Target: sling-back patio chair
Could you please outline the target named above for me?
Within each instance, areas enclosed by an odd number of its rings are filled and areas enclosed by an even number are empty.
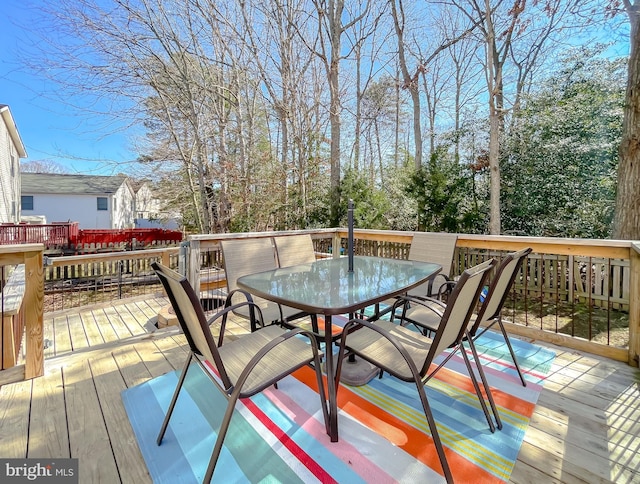
[[[472,339],[471,343],[491,328],[497,323],[503,336],[523,386],[526,386],[526,382],[509,339],[508,334],[502,320],[502,311],[504,303],[525,260],[532,250],[531,248],[526,248],[521,250],[507,255],[500,265],[491,285],[484,305],[486,309],[482,308],[475,323],[472,327],[469,332]]]
[[[431,262],[442,266],[442,270],[433,278],[409,291],[408,295],[423,297],[438,297],[442,295],[438,293],[450,292],[450,286],[447,284],[452,281],[450,276],[452,268],[458,234],[442,233],[420,232],[414,232],[408,255],[408,259],[424,262]],[[379,318],[389,313],[395,308],[390,305],[380,311],[380,306],[376,306],[374,319]]]
[[[222,344],[228,314],[242,306],[250,310],[251,317],[260,317],[260,309],[248,300],[225,308],[207,320],[199,299],[185,277],[154,261],[152,266],[164,286],[189,345],[189,352],[157,439],[157,445],[161,444],[191,363],[195,361],[228,401],[203,482],[211,481],[234,410],[237,400],[255,395],[303,366],[312,364],[316,372],[319,396],[326,427],[328,420],[328,413],[320,363],[321,354],[312,334],[299,329],[288,330],[276,325],[270,325]],[[220,331],[216,342],[211,330],[212,326]],[[212,365],[217,376],[210,369],[206,365]]]
[[[448,348],[454,348],[460,345],[477,300],[490,270],[496,264],[492,259],[463,272],[449,299],[449,303],[442,315],[440,325],[433,338],[429,338],[421,333],[394,323],[382,320],[374,322],[358,319],[352,319],[345,325],[338,355],[338,363],[335,382],[339,381],[343,360],[347,354],[353,353],[388,373],[403,381],[412,382],[416,385],[419,396],[444,474],[449,483],[453,480],[433,414],[426,395],[425,386],[443,365],[438,365],[432,371],[430,367],[436,357]],[[491,420],[469,360],[464,358],[474,388],[480,399],[487,421]]]
[[[222,250],[224,267],[227,286],[227,297],[232,303],[236,301],[238,297],[243,298],[242,292],[238,295],[237,279],[245,275],[271,270],[278,268],[271,238],[265,237],[261,238],[220,240]],[[260,307],[265,323],[278,323],[290,328],[297,326],[291,322],[301,318],[311,317],[312,330],[317,333],[317,315],[310,315],[297,309],[281,305],[256,296],[252,296],[252,301]],[[248,310],[245,306],[234,311],[238,315],[248,318]]]
[[[445,291],[447,287],[446,283],[451,281],[451,273],[457,240],[457,234],[443,233],[415,232],[411,244],[408,257],[409,260],[423,261],[436,263],[442,266],[442,271],[433,279],[409,291],[409,295],[425,296],[430,297],[437,296],[439,292]]]
[[[312,239],[309,234],[298,234],[289,236],[278,236],[273,238],[280,267],[287,267],[300,264],[310,263],[315,261],[316,257]]]
[[[505,301],[522,266],[524,261],[531,251],[531,248],[526,248],[519,251],[507,254],[502,260],[490,284],[483,304],[473,324],[469,327],[468,332],[471,346],[476,339],[497,323],[503,336],[523,386],[526,386],[526,381],[517,360],[501,317],[502,309]],[[418,307],[406,310],[405,321],[420,319],[422,326],[432,331],[437,328],[438,320],[430,312]],[[471,350],[475,353],[475,346],[472,346]]]
[[[477,338],[493,325],[498,323],[523,385],[527,386],[501,319],[501,313],[503,305],[524,260],[531,251],[530,247],[506,255],[498,266],[492,279],[485,297],[476,317],[471,319],[468,323],[462,343],[458,348],[465,355],[464,342],[468,342],[475,363],[497,424],[498,428],[502,428],[502,423],[474,342]],[[414,324],[426,334],[437,331],[441,322],[441,315],[446,308],[446,303],[433,298],[420,298],[408,296],[402,300],[396,303],[392,314],[396,314],[396,308],[404,302],[400,319],[402,325]],[[455,355],[456,351],[452,351],[441,364],[445,364]]]
[[[491,281],[484,301],[473,323],[468,329],[468,333],[465,338],[469,342],[474,358],[479,363],[474,341],[497,323],[503,336],[523,386],[526,386],[526,381],[517,360],[501,317],[502,309],[505,301],[522,266],[524,261],[531,251],[531,248],[526,248],[519,251],[507,254],[500,263]],[[403,323],[419,322],[421,327],[434,332],[439,325],[439,319],[433,309],[440,312],[444,309],[444,303],[438,301],[422,299],[432,309],[428,309],[423,305],[406,305],[402,317]],[[484,381],[484,373],[480,367],[480,374]]]

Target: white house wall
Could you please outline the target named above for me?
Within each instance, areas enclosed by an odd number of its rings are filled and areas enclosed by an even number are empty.
[[[1,191],[0,196],[0,223],[15,223],[19,221],[20,185],[19,157],[5,123],[0,120],[0,187]]]
[[[78,222],[81,229],[98,229],[121,228],[112,226],[113,200],[110,195],[95,195],[45,194],[33,194],[24,192],[23,196],[28,195],[33,196],[33,211],[22,210],[22,215],[44,215],[48,223],[57,222]],[[108,197],[108,211],[97,211],[97,197]]]
[[[114,215],[112,223],[113,224],[112,228],[120,229],[133,228],[134,226],[135,212],[134,214],[135,206],[133,193],[128,184],[129,183],[123,183],[114,194],[112,198],[116,201],[113,213]]]
[[[136,217],[148,219],[158,217],[160,212],[161,213],[159,200],[155,198],[147,183],[144,183],[138,190],[136,194]]]

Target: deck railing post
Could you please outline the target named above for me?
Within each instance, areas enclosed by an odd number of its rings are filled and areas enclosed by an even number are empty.
[[[25,374],[25,380],[44,375],[44,369],[43,309],[44,299],[43,254],[43,247],[39,251],[25,253],[25,318],[26,322],[25,333],[26,338],[25,345],[26,349]]]
[[[341,236],[339,230],[335,230],[333,237],[332,246],[332,252],[333,258],[339,258],[341,254]]]
[[[197,294],[200,294],[200,271],[201,249],[200,241],[191,239],[188,244],[187,251],[188,249],[188,258],[187,272],[186,276],[192,286]]]
[[[640,367],[640,243],[632,243],[630,247],[630,269],[629,322],[629,359],[628,363],[633,366]]]
[[[171,252],[165,249],[162,253],[161,259],[161,263],[167,267],[170,267],[171,263]],[[182,254],[182,252],[179,253]]]

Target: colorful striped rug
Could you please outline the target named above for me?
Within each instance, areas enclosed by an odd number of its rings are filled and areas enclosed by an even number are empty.
[[[303,368],[274,387],[238,404],[214,476],[214,482],[335,482],[346,483],[369,482],[442,482],[441,467],[414,387],[387,375],[360,387],[342,386],[339,391],[339,442],[331,443],[325,432],[315,384],[315,375],[311,369]],[[427,392],[456,482],[501,482],[509,479],[538,396],[555,355],[552,351],[515,339],[511,340],[528,382],[527,388],[521,385],[501,336],[488,332],[478,340],[478,346],[504,425],[502,430],[490,433],[460,356],[455,357],[429,383]],[[162,445],[157,446],[155,440],[178,379],[177,372],[171,372],[124,391],[121,396],[151,477],[158,483],[189,483],[201,481],[211,454],[226,402],[198,367],[190,369]]]

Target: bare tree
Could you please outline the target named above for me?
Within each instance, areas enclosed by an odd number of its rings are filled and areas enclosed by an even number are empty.
[[[546,43],[551,40],[553,34],[559,34],[562,24],[575,2],[574,0],[548,0],[538,3],[527,4],[526,0],[518,0],[508,3],[503,0],[453,0],[452,4],[459,8],[461,12],[478,25],[486,53],[485,72],[487,85],[489,116],[489,149],[488,158],[490,177],[490,215],[489,230],[491,234],[501,234],[500,197],[500,158],[501,142],[505,125],[505,116],[508,110],[505,101],[505,70],[509,68],[508,61],[512,61],[516,69],[515,98],[511,105],[517,107],[520,94],[524,88],[527,80],[539,62]]]
[[[24,173],[41,173],[60,174],[69,173],[69,170],[64,166],[59,163],[52,160],[43,159],[45,160],[35,160],[27,162],[22,162],[20,165],[20,171]]]
[[[318,27],[320,48],[316,51],[325,66],[329,89],[330,102],[329,111],[331,140],[330,141],[330,158],[331,162],[330,187],[332,192],[330,221],[334,224],[338,224],[340,200],[337,196],[341,178],[341,118],[342,108],[340,86],[340,63],[345,56],[342,51],[342,36],[346,31],[366,17],[370,7],[371,0],[367,0],[365,6],[360,6],[359,11],[348,17],[347,21],[343,23],[345,16],[345,0],[312,0],[318,14]]]
[[[423,146],[423,139],[421,125],[421,106],[419,84],[420,75],[426,72],[430,64],[440,53],[467,36],[475,27],[477,21],[472,22],[470,26],[450,37],[441,39],[438,45],[428,55],[420,53],[419,57],[416,61],[416,67],[412,72],[409,68],[407,58],[409,53],[407,48],[406,27],[407,22],[403,0],[391,0],[391,11],[397,38],[399,65],[402,75],[403,83],[402,87],[408,90],[412,99],[413,111],[413,127],[415,151],[415,166],[417,170],[422,166]],[[421,38],[417,42],[425,40]],[[416,48],[417,52],[421,50]]]

